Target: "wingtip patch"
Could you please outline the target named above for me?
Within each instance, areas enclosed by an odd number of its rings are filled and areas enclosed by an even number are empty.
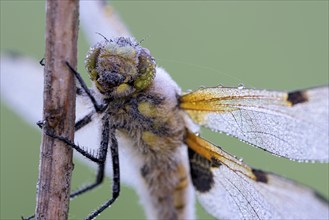
[[[308,101],[308,97],[305,91],[296,91],[288,93],[288,96],[287,101],[288,101],[292,104],[290,105],[295,105],[301,103],[307,102]]]
[[[252,172],[256,178],[256,181],[259,182],[266,183],[268,182],[268,178],[266,173],[260,170],[254,169],[252,169]]]

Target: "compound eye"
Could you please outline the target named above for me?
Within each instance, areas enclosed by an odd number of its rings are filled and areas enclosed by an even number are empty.
[[[156,65],[154,60],[152,56],[150,55],[148,50],[144,48],[141,49],[138,59],[139,60],[138,67],[138,77],[136,77],[134,84],[136,90],[142,90],[148,87],[153,80],[155,76],[156,70]]]

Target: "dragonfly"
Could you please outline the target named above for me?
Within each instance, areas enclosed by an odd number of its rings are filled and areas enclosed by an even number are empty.
[[[75,129],[77,131],[92,122],[95,117],[99,118],[101,134],[98,153],[93,154],[63,137],[57,135],[46,130],[46,134],[63,141],[85,157],[99,165],[95,182],[71,194],[72,198],[91,190],[103,182],[106,162],[109,153],[111,158],[113,176],[112,197],[85,219],[93,219],[116,201],[120,192],[120,182],[119,147],[132,152],[131,165],[135,167],[140,188],[144,191],[144,200],[148,219],[192,219],[190,198],[194,188],[202,205],[214,217],[221,219],[323,219],[328,218],[329,208],[328,203],[311,190],[285,178],[253,168],[196,134],[195,124],[203,126],[215,131],[223,132],[276,155],[299,161],[319,161],[325,162],[329,160],[328,144],[328,109],[329,87],[325,86],[311,89],[286,92],[224,87],[210,87],[183,94],[167,72],[157,66],[149,51],[131,38],[119,37],[101,42],[92,47],[88,53],[85,62],[94,89],[88,89],[81,77],[73,68],[68,65],[75,74],[78,81],[78,95],[87,99],[93,106],[92,110],[76,122]],[[118,137],[128,139],[130,144],[123,144]]]
[[[91,48],[86,59],[86,65],[91,79],[95,85],[93,89],[87,89],[82,80],[78,82],[78,107],[86,113],[80,115],[76,125],[77,132],[88,130],[88,124],[96,124],[101,131],[102,141],[106,146],[101,144],[99,153],[90,154],[81,147],[53,134],[49,134],[66,142],[92,161],[97,156],[103,156],[107,162],[113,162],[112,169],[114,197],[110,201],[117,196],[119,187],[118,178],[121,168],[117,166],[118,157],[109,153],[100,153],[108,147],[117,149],[120,156],[128,157],[130,164],[137,171],[133,175],[147,215],[149,219],[160,219],[193,218],[193,194],[196,193],[199,200],[205,209],[216,218],[241,219],[274,219],[283,218],[308,219],[328,217],[328,203],[312,190],[288,179],[253,168],[198,135],[198,125],[206,127],[216,132],[222,132],[279,156],[302,162],[328,162],[328,86],[288,92],[262,90],[216,86],[183,93],[165,70],[157,66],[149,51],[130,38],[122,37],[103,41]],[[99,174],[103,174],[105,161],[99,164]],[[98,210],[86,218],[93,218],[102,210]],[[113,58],[114,63],[108,61],[109,56]]]

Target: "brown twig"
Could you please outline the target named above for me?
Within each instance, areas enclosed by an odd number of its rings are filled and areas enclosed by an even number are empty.
[[[43,116],[45,123],[44,128],[60,136],[73,140],[74,134],[75,112],[75,81],[74,77],[65,64],[66,60],[75,68],[77,61],[77,46],[78,26],[79,4],[78,0],[47,0],[46,28],[46,43],[45,68],[44,73],[45,77],[44,86],[44,111]],[[36,219],[67,219],[68,213],[71,177],[71,173],[73,169],[72,158],[72,150],[62,142],[43,134],[40,155],[39,174],[36,211],[35,215]]]

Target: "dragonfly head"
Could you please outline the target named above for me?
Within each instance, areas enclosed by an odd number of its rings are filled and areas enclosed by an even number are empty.
[[[111,40],[106,40],[105,42],[99,43],[90,49],[85,60],[85,64],[90,78],[95,84],[100,93],[108,97],[118,98],[121,97],[129,96],[134,93],[145,89],[149,86],[155,77],[156,65],[154,58],[150,54],[149,50],[140,46],[140,45],[130,38],[119,37]]]

